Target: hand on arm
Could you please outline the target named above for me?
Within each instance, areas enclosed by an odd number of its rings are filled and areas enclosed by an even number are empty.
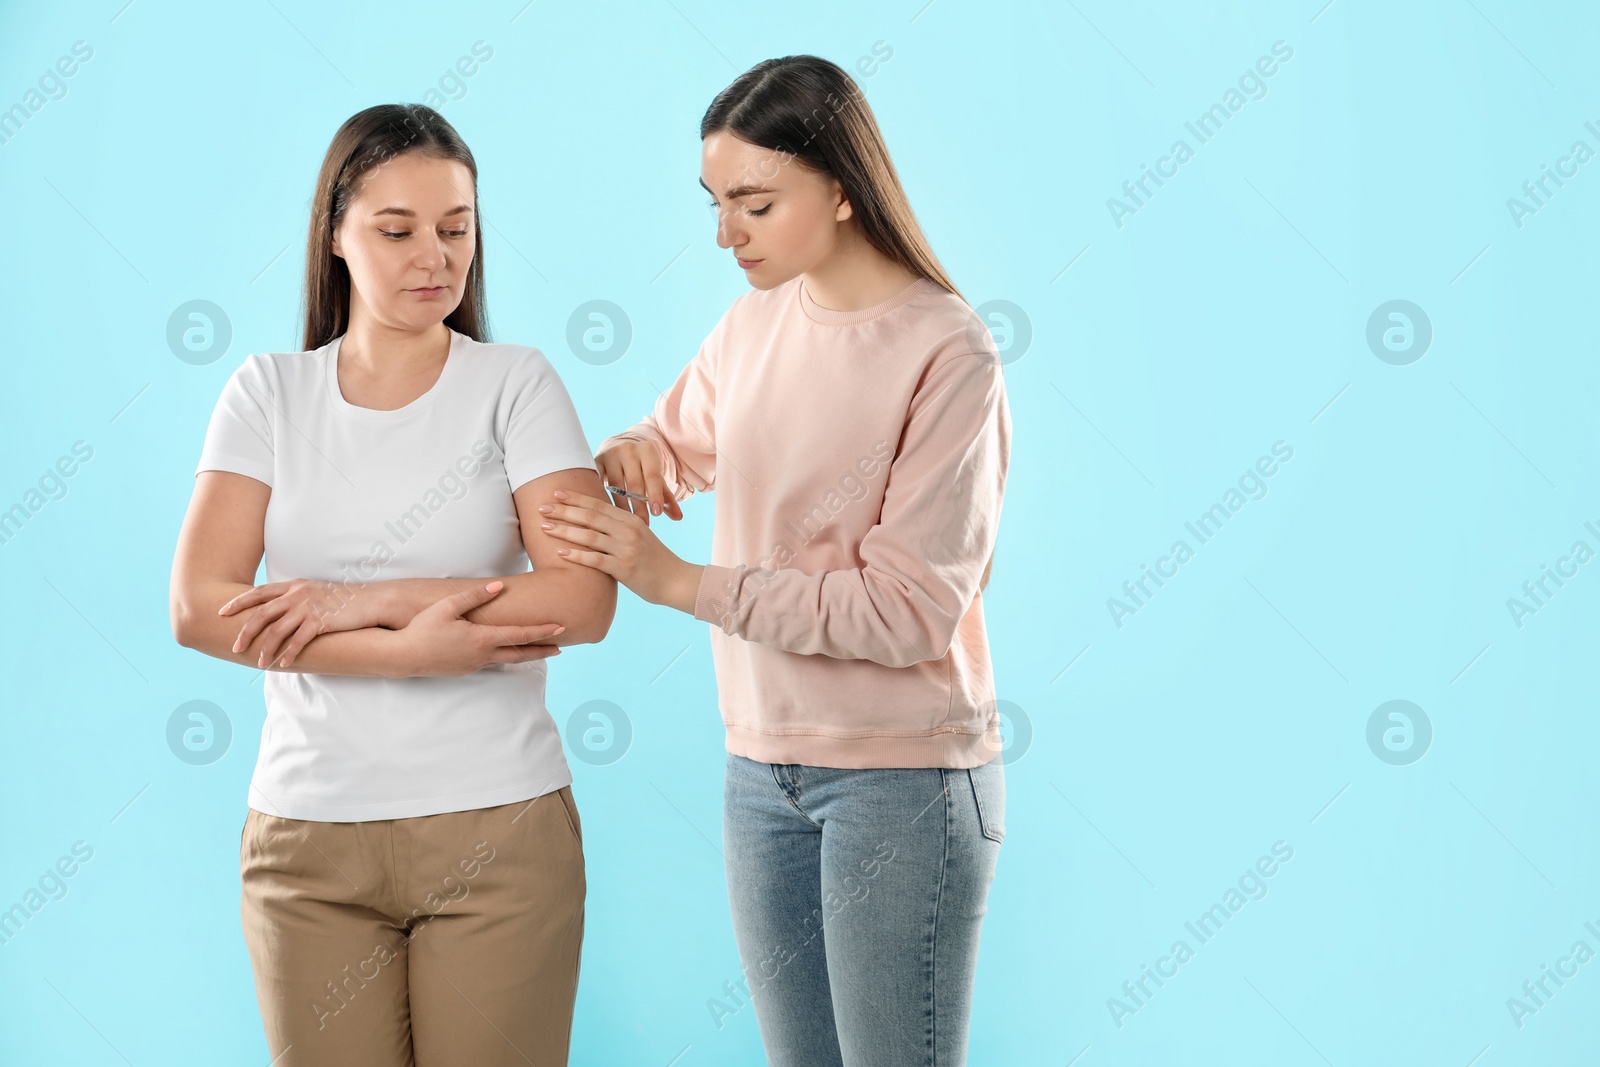
[[[277,670],[283,642],[292,638],[301,642],[290,661],[296,670],[311,673],[391,677],[468,673],[492,662],[515,662],[555,653],[532,644],[548,637],[554,626],[475,627],[460,620],[460,614],[496,595],[479,586],[454,600],[443,601],[415,626],[397,632],[376,626],[352,625],[369,606],[327,613],[322,618],[337,621],[344,629],[320,629],[307,638],[303,631],[308,622],[316,623],[315,607],[328,603],[317,595],[316,582],[299,585],[286,610],[273,611],[252,628],[256,616],[275,604],[277,599],[222,615],[222,605],[243,600],[254,591],[250,582],[263,555],[262,529],[271,488],[257,479],[226,471],[201,471],[180,535],[171,582],[171,617],[175,637],[182,644],[218,658],[256,667],[270,659]],[[239,641],[241,621],[254,632],[250,639]]]
[[[585,467],[553,472],[525,483],[514,492],[523,543],[534,570],[499,578],[507,588],[503,594],[469,612],[466,617],[473,622],[497,626],[551,623],[565,628],[558,643],[553,635],[544,641],[560,644],[596,643],[604,638],[615,614],[616,582],[611,577],[580,566],[558,553],[565,545],[540,527],[545,518],[537,509],[540,503],[554,500],[554,492],[565,491],[601,495],[600,481],[595,472]],[[380,625],[405,626],[418,611],[457,591],[486,583],[490,578],[418,578],[377,582]]]
[[[557,552],[578,564],[614,578],[647,602],[673,607],[692,615],[703,568],[681,559],[661,542],[641,516],[590,495],[557,491],[552,502],[538,509],[548,515],[549,534],[568,544]]]
[[[174,585],[173,622],[175,636],[180,644],[214,657],[263,670],[270,655],[277,656],[283,647],[283,638],[263,622],[250,639],[240,639],[240,622],[250,625],[254,616],[265,614],[267,606],[241,609],[242,613],[224,616],[216,606],[253,590],[250,585],[236,581],[198,579]],[[395,676],[403,661],[397,646],[397,632],[373,626],[314,635],[300,639],[293,669],[306,672],[379,677]],[[283,669],[275,660],[272,667]]]

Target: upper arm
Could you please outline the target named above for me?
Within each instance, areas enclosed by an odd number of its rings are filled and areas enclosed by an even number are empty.
[[[523,543],[534,570],[561,574],[565,580],[573,584],[592,605],[596,641],[600,640],[608,629],[614,615],[617,598],[617,581],[602,571],[571,561],[557,553],[557,549],[570,546],[570,542],[551,536],[539,527],[545,518],[537,509],[542,503],[557,503],[552,494],[557,490],[607,499],[598,473],[593,468],[581,467],[555,471],[526,482],[515,490],[513,496],[520,524]]]
[[[207,606],[195,602],[209,583],[253,584],[264,550],[264,519],[272,488],[258,479],[229,471],[207,470],[197,473],[194,490],[178,539],[171,579],[170,604],[174,635],[182,642],[187,616]]]

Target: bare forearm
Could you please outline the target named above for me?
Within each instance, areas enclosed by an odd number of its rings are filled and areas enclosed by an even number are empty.
[[[492,600],[465,613],[462,618],[487,625],[537,625],[554,622],[566,627],[564,633],[531,643],[556,645],[598,642],[609,628],[616,606],[616,582],[603,575],[576,570],[538,570],[502,577],[389,579],[381,583],[384,607],[381,625],[395,629],[405,627],[416,613],[445,597],[498,579],[506,588]]]
[[[209,585],[186,605],[174,608],[175,628],[183,645],[213,657],[260,669],[268,629],[264,629],[247,645],[235,653],[233,645],[252,614],[264,606],[241,609],[223,617],[216,609],[253,586],[220,581]],[[384,677],[404,677],[394,655],[395,632],[376,626],[343,631],[335,631],[316,635],[296,655],[287,669],[272,664],[269,669],[298,673]]]

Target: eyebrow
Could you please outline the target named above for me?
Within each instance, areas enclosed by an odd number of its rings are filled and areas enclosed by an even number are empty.
[[[769,188],[762,186],[742,185],[729,190],[727,194],[728,198],[733,199],[752,194],[767,193],[774,192]],[[717,195],[700,179],[699,184],[707,192],[714,196]]]
[[[411,218],[416,218],[416,212],[402,207],[389,207],[373,212],[373,216],[384,215],[394,215]],[[469,205],[460,205],[445,213],[445,217],[453,216],[462,213],[470,213],[471,209]]]

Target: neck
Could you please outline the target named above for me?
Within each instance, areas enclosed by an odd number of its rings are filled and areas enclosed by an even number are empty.
[[[435,365],[449,353],[450,329],[442,322],[418,330],[387,325],[378,321],[357,302],[353,300],[350,323],[340,344],[340,359],[376,373],[404,375]]]
[[[814,302],[825,309],[848,312],[869,308],[894,296],[920,277],[881,253],[861,235],[857,225],[841,226],[839,245],[821,263],[801,275],[808,294]]]

